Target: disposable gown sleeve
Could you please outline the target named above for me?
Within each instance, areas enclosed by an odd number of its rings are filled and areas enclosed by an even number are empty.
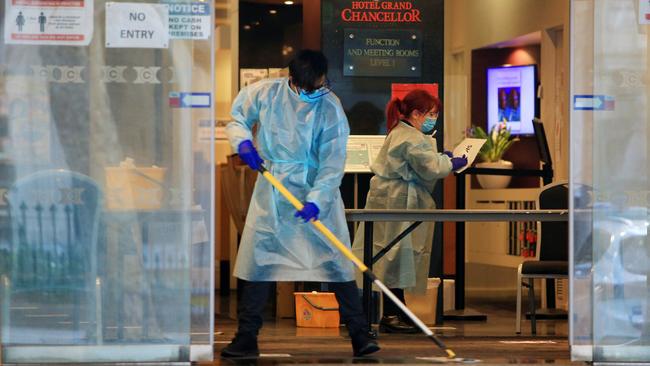
[[[231,115],[233,119],[226,127],[226,133],[234,152],[238,152],[238,147],[241,142],[245,140],[253,140],[252,130],[253,126],[259,121],[259,89],[252,85],[241,90],[235,99],[232,106]]]
[[[349,128],[347,118],[340,112],[339,121],[323,130],[318,140],[318,152],[319,168],[313,185],[305,200],[314,203],[322,210],[327,210],[330,206],[340,186],[344,173],[344,169],[346,158],[346,147],[349,134]]]
[[[445,177],[451,172],[452,168],[451,159],[447,156],[434,151],[429,143],[420,143],[407,146],[405,150],[407,160],[410,166],[422,179],[429,180],[440,179]]]

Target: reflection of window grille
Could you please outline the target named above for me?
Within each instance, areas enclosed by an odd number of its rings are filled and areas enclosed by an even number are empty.
[[[531,245],[526,241],[526,233],[530,231],[537,231],[537,223],[533,221],[531,222],[509,222],[509,233],[508,254],[516,256],[530,256],[534,257],[536,254],[537,244]],[[536,201],[523,201],[507,201],[508,209],[511,210],[536,210]],[[528,249],[528,252],[524,252]]]

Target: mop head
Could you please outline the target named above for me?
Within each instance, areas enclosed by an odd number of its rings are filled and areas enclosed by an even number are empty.
[[[472,364],[481,362],[481,361],[477,359],[463,358],[453,357],[455,358],[443,357],[417,357],[416,359],[430,362],[435,363],[453,363]]]

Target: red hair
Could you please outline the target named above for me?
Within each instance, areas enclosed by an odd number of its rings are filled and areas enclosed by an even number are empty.
[[[441,107],[440,100],[426,91],[421,89],[415,89],[410,92],[401,100],[397,98],[392,99],[388,104],[386,108],[387,128],[389,133],[398,123],[401,119],[408,118],[415,109],[422,113],[426,113],[434,109],[439,112]]]

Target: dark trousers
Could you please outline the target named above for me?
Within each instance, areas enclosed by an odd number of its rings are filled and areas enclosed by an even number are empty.
[[[383,316],[398,316],[407,317],[400,309],[389,297],[384,294],[383,297]],[[403,289],[395,288],[397,289],[390,289],[393,294],[405,304],[405,298]]]
[[[273,282],[255,282],[241,281],[242,286],[241,291],[241,297],[238,303],[238,332],[243,333],[251,333],[257,335],[263,324],[262,312],[268,300],[269,295]],[[367,327],[359,296],[358,288],[355,281],[348,282],[335,282],[327,283],[330,291],[334,292],[339,305],[339,311],[342,322],[346,324],[350,335],[356,334],[360,332],[367,333]]]

